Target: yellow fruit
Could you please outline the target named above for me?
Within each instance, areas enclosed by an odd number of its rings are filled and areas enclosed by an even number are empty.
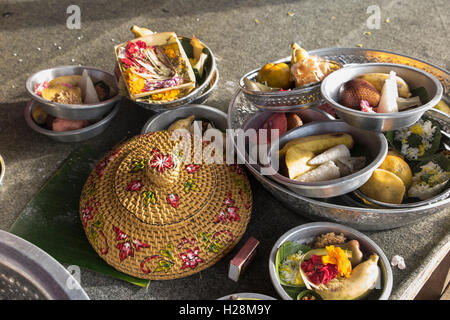
[[[409,189],[412,183],[412,172],[408,164],[401,158],[397,156],[388,154],[383,162],[379,167],[379,169],[383,169],[391,172],[398,176],[402,180],[405,185],[407,191]]]
[[[402,159],[404,159],[404,156],[400,153],[394,149],[393,148],[389,148],[388,151],[388,155],[391,155],[396,156]]]
[[[308,165],[308,161],[312,159],[316,155],[312,152],[303,150],[295,146],[287,151],[285,159],[286,165],[288,169],[288,174],[290,179],[294,179],[298,176],[317,167],[315,166]]]
[[[291,74],[290,67],[285,63],[281,63],[273,64],[275,63],[270,63],[261,68],[257,75],[256,80],[261,83],[265,84],[270,87],[275,88],[280,88],[287,89],[291,88]]]
[[[294,146],[301,148],[301,149],[315,153],[320,153],[328,149],[340,144],[344,144],[348,149],[352,149],[354,143],[353,139],[351,135],[346,133],[329,133],[331,134],[326,134],[309,136],[297,138],[292,140],[285,144],[281,150],[280,149],[279,155],[282,156],[288,151],[288,149]]]
[[[385,80],[389,78],[389,74],[385,73],[370,73],[359,76],[359,78],[367,81],[370,83],[381,93]],[[398,91],[398,95],[403,98],[410,98],[412,94],[411,93],[408,84],[401,78],[397,76],[396,77]]]
[[[33,120],[38,124],[41,125],[45,124],[48,115],[47,114],[43,108],[39,105],[37,105],[33,110],[31,115],[32,115]]]
[[[360,187],[360,191],[369,197],[375,200],[382,202],[394,204],[401,204],[403,200],[406,190],[405,185],[401,179],[398,176],[391,172],[383,169],[376,169],[373,173],[371,177],[364,185]]]
[[[450,107],[442,100],[440,100],[438,104],[435,106],[433,107],[435,108],[449,115],[450,115]]]
[[[153,31],[150,30],[146,28],[142,28],[135,25],[133,26],[132,26],[130,30],[132,31],[136,38],[142,37],[148,35],[153,34]]]
[[[49,83],[49,87],[55,86],[55,85],[67,83],[73,86],[79,86],[80,80],[81,80],[81,76],[79,75],[72,75],[68,76],[62,76],[52,79]]]

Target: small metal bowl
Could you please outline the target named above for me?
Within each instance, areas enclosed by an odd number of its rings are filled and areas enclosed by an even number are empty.
[[[343,68],[332,73],[323,80],[321,86],[322,95],[328,104],[335,108],[338,116],[346,122],[355,127],[378,132],[398,129],[410,126],[419,120],[423,113],[436,105],[441,99],[443,92],[443,87],[439,80],[432,75],[422,70],[412,67],[404,65],[385,63],[369,63],[365,64],[354,64],[348,65]],[[398,76],[404,79],[410,88],[424,87],[426,90],[430,99],[426,104],[418,107],[395,113],[368,113],[345,107],[338,102],[338,95],[342,84],[361,75],[369,73],[388,73],[394,70]]]
[[[40,71],[35,73],[28,78],[26,82],[26,89],[31,98],[42,106],[49,115],[60,118],[74,120],[90,120],[100,118],[111,110],[116,102],[121,99],[118,93],[118,86],[116,78],[113,74],[93,67],[77,66],[61,66]],[[45,81],[49,81],[57,77],[72,75],[81,75],[83,70],[87,70],[93,82],[104,81],[115,95],[104,101],[94,104],[66,104],[58,103],[45,99],[34,92],[35,86]]]
[[[2,185],[4,178],[6,170],[6,167],[5,162],[2,156],[0,154],[0,186]]]
[[[231,298],[235,297],[238,297],[240,301],[241,300],[276,300],[276,299],[270,296],[262,294],[256,293],[250,293],[244,292],[246,293],[238,293],[227,295],[216,300],[225,300],[238,301]]]
[[[87,140],[96,136],[103,132],[109,125],[114,117],[116,116],[120,108],[120,104],[118,102],[110,113],[100,120],[86,127],[80,129],[69,131],[62,132],[58,132],[50,130],[43,128],[34,122],[31,115],[32,111],[38,104],[37,102],[32,100],[27,105],[24,113],[25,119],[28,125],[35,131],[47,136],[52,139],[56,141],[63,142],[79,142]]]
[[[312,122],[317,121],[336,120],[333,116],[326,112],[318,108],[314,107],[308,107],[310,108],[305,108],[295,112],[295,113],[299,115],[302,120],[303,124],[311,123]],[[260,127],[274,114],[274,112],[266,111],[258,112],[247,120],[242,127],[244,135],[248,130],[254,130],[257,132]],[[238,143],[236,146],[240,154],[245,155],[245,159],[248,164],[252,166],[262,174],[261,167],[262,164],[252,157],[251,156],[251,150],[256,146],[256,142],[252,140],[245,141],[245,144]],[[259,154],[257,157],[259,158]]]
[[[367,165],[364,168],[352,174],[340,178],[327,181],[317,182],[305,183],[290,179],[278,173],[269,176],[273,180],[286,186],[293,191],[303,196],[315,198],[328,198],[348,193],[357,189],[365,183],[370,177],[375,169],[380,166],[387,154],[388,148],[388,143],[383,134],[358,129],[349,125],[341,120],[336,120],[332,121],[323,121],[310,123],[292,130],[281,136],[279,140],[272,144],[269,154],[269,160],[271,165],[274,161],[275,157],[279,157],[278,152],[287,142],[296,138],[320,134],[344,132],[349,133],[353,137],[355,144],[364,148],[366,152]]]
[[[314,105],[319,104],[323,101],[320,90],[321,82],[294,89],[287,91],[273,91],[267,92],[250,90],[245,86],[244,79],[248,78],[248,79],[254,82],[260,69],[260,68],[247,72],[239,81],[239,86],[247,99],[259,108],[267,111],[282,112],[296,110]],[[288,57],[278,60],[272,63],[283,63],[290,64],[291,57]],[[342,64],[333,61],[333,63],[341,68]]]
[[[214,76],[217,71],[216,60],[214,55],[210,48],[202,42],[200,42],[205,48],[203,49],[209,57],[205,65],[207,71],[209,72],[204,82],[197,87],[184,97],[171,101],[158,103],[154,102],[132,101],[142,107],[156,112],[160,112],[175,108],[187,104],[192,103],[202,94],[212,81]],[[179,36],[180,41],[184,39],[189,40],[193,39],[189,37]]]
[[[376,286],[373,293],[369,294],[370,299],[387,300],[391,294],[393,283],[393,276],[389,261],[381,248],[377,244],[364,234],[352,228],[339,224],[324,222],[316,222],[301,225],[288,231],[280,237],[274,245],[271,251],[269,261],[269,272],[271,280],[277,292],[283,300],[293,300],[286,292],[281,285],[276,270],[275,262],[277,251],[284,242],[290,241],[307,244],[314,240],[314,238],[322,234],[332,232],[339,233],[343,233],[346,238],[350,240],[357,240],[363,253],[365,258],[375,252],[379,257],[378,265],[381,271],[381,278],[379,282],[379,286]]]
[[[201,119],[206,119],[210,120],[214,124],[216,128],[224,130],[227,128],[227,115],[223,112],[216,108],[204,105],[190,104],[192,105],[183,106],[172,110],[168,110],[162,113],[157,114],[151,117],[143,127],[141,131],[141,134],[163,130],[166,130],[171,124],[177,120],[188,117],[194,114],[196,120]]]

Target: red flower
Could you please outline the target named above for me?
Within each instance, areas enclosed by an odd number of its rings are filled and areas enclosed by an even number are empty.
[[[223,204],[227,205],[228,206],[234,204],[234,200],[231,199],[231,192],[228,192],[227,197],[224,201]]]
[[[166,168],[170,169],[174,167],[174,163],[173,162],[170,154],[166,155],[163,155],[159,153],[156,153],[150,163],[151,167],[155,168],[161,173],[163,173]]]
[[[228,217],[229,220],[231,224],[232,222],[233,221],[240,221],[240,217],[238,213],[237,214],[238,208],[236,207],[228,207],[227,209]]]
[[[179,196],[176,194],[169,194],[167,197],[167,199],[171,206],[175,208],[178,208],[179,200]]]
[[[142,181],[138,180],[133,180],[127,187],[127,191],[140,191],[143,185]]]
[[[183,270],[188,267],[192,269],[196,268],[198,264],[198,263],[203,262],[203,258],[202,260],[198,255],[199,251],[199,247],[195,247],[194,250],[192,250],[188,248],[185,253],[183,253],[179,254],[179,255],[183,262],[183,264],[181,268]]]
[[[218,215],[214,221],[212,221],[216,224],[220,222],[222,222],[222,224],[226,223],[226,213],[222,210],[221,209]]]
[[[302,262],[301,267],[308,277],[310,281],[317,285],[322,284],[327,284],[328,282],[336,277],[338,273],[338,269],[337,265],[333,264],[329,264],[323,265],[321,256],[316,255],[312,255],[310,259]]]
[[[200,170],[200,165],[196,164],[188,164],[190,165],[186,165],[185,169],[186,169],[188,173],[194,173]]]
[[[133,242],[133,244],[136,249],[136,251],[140,251],[140,248],[149,248],[150,246],[149,244],[141,242],[140,240],[135,239],[131,241]]]
[[[99,178],[100,177],[104,174],[104,173],[106,169],[107,163],[108,162],[104,160],[100,162],[99,162],[96,167],[96,172]]]
[[[128,235],[120,230],[118,227],[114,226],[113,225],[113,229],[116,233],[116,240],[119,241],[127,239]]]
[[[116,247],[120,250],[120,251],[119,258],[120,256],[120,261],[122,261],[129,256],[134,257],[134,250],[130,242],[128,241],[123,243],[118,243]]]

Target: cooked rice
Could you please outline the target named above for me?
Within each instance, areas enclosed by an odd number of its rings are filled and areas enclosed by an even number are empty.
[[[285,258],[281,264],[279,268],[279,274],[281,280],[288,284],[297,284],[301,283],[300,266],[300,259],[303,253],[300,251]]]

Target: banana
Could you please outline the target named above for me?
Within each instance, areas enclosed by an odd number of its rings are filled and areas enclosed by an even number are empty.
[[[153,34],[153,31],[149,30],[150,29],[140,27],[135,25],[133,25],[130,30],[132,31],[136,38],[142,37],[148,35]]]
[[[369,74],[364,74],[358,77],[360,78],[367,81],[373,85],[380,93],[382,89],[385,81],[385,80],[389,78],[389,74],[385,73],[367,73]],[[398,95],[403,98],[408,98],[412,96],[408,84],[401,78],[397,76],[396,75],[396,79],[398,91]]]
[[[292,43],[291,48],[292,48],[292,52],[291,65],[292,65],[303,59],[308,58],[309,55],[306,50],[302,48],[296,43]]]

